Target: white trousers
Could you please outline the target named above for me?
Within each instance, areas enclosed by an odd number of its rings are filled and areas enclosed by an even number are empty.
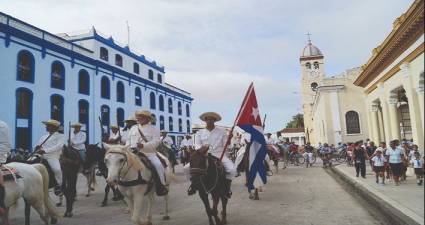
[[[62,173],[60,165],[59,159],[49,157],[45,157],[45,159],[46,159],[54,174],[55,178],[60,186],[62,183]]]
[[[159,176],[161,182],[164,186],[166,184],[165,179],[165,170],[160,160],[156,154],[152,155],[147,156],[155,168]]]
[[[236,167],[234,163],[226,156],[224,156],[222,160],[223,165],[226,173],[226,179],[232,180],[235,177],[236,173]],[[186,164],[184,167],[184,173],[187,179],[190,180],[190,164]]]

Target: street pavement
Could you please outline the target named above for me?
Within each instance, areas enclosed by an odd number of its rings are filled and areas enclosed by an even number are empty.
[[[370,210],[354,197],[343,189],[321,166],[317,164],[312,168],[305,168],[292,166],[270,177],[269,182],[264,188],[264,192],[260,193],[260,201],[249,200],[247,192],[244,186],[244,178],[239,177],[234,180],[232,188],[234,194],[228,205],[228,224],[235,225],[330,225],[334,224],[355,225],[385,224],[376,216],[372,216]],[[78,199],[74,206],[74,216],[70,218],[60,218],[59,225],[131,225],[130,215],[125,213],[125,206],[123,202],[110,202],[107,207],[100,207],[103,196],[104,179],[98,179],[98,187],[91,197],[85,197],[84,178],[80,176],[78,186]],[[197,195],[187,196],[186,192],[188,185],[184,178],[181,166],[178,166],[176,172],[178,180],[171,186],[170,203],[170,221],[161,221],[164,202],[162,198],[156,198],[153,217],[153,225],[207,225],[208,222],[203,204]],[[23,202],[11,214],[11,224],[19,225],[24,224],[23,213]],[[41,225],[42,223],[35,211],[32,209],[32,225]],[[63,214],[64,206],[57,209]]]

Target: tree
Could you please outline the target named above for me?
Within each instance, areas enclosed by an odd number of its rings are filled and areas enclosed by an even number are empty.
[[[286,128],[302,128],[304,127],[304,123],[303,114],[301,114],[299,113],[292,117],[292,120],[286,124]]]

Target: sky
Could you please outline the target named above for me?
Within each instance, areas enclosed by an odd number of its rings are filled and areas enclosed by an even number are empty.
[[[299,93],[301,81],[299,57],[307,42],[306,32],[312,33],[311,40],[324,54],[326,75],[330,76],[339,74],[350,68],[361,66],[370,58],[372,49],[379,45],[391,31],[393,21],[409,8],[413,0],[254,0],[150,0],[60,0],[0,0],[0,11],[8,14],[52,33],[74,32],[89,29],[93,26],[102,33],[112,37],[119,42],[127,43],[127,20],[130,27],[130,49],[139,54],[143,54],[164,66],[166,71],[165,81],[191,93],[194,100],[192,104],[192,117],[194,123],[201,123],[198,117],[204,111],[214,111],[220,113],[223,118],[219,125],[232,126],[249,83],[254,82],[261,116],[267,115],[265,130],[272,132],[282,129],[292,116],[301,112],[301,97]]]

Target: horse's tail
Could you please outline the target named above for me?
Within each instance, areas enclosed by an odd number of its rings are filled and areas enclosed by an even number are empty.
[[[172,170],[172,166],[170,161],[167,157],[162,154],[158,152],[157,151],[157,156],[164,160],[166,162],[167,168],[165,168],[165,172],[167,183],[170,183],[170,181],[177,182],[178,180],[176,176],[175,175]]]
[[[41,164],[33,164],[33,167],[41,174],[43,182],[43,188],[44,202],[48,215],[53,218],[58,218],[59,216],[58,212],[56,211],[54,206],[50,198],[49,193],[49,175],[47,170],[45,166]]]

